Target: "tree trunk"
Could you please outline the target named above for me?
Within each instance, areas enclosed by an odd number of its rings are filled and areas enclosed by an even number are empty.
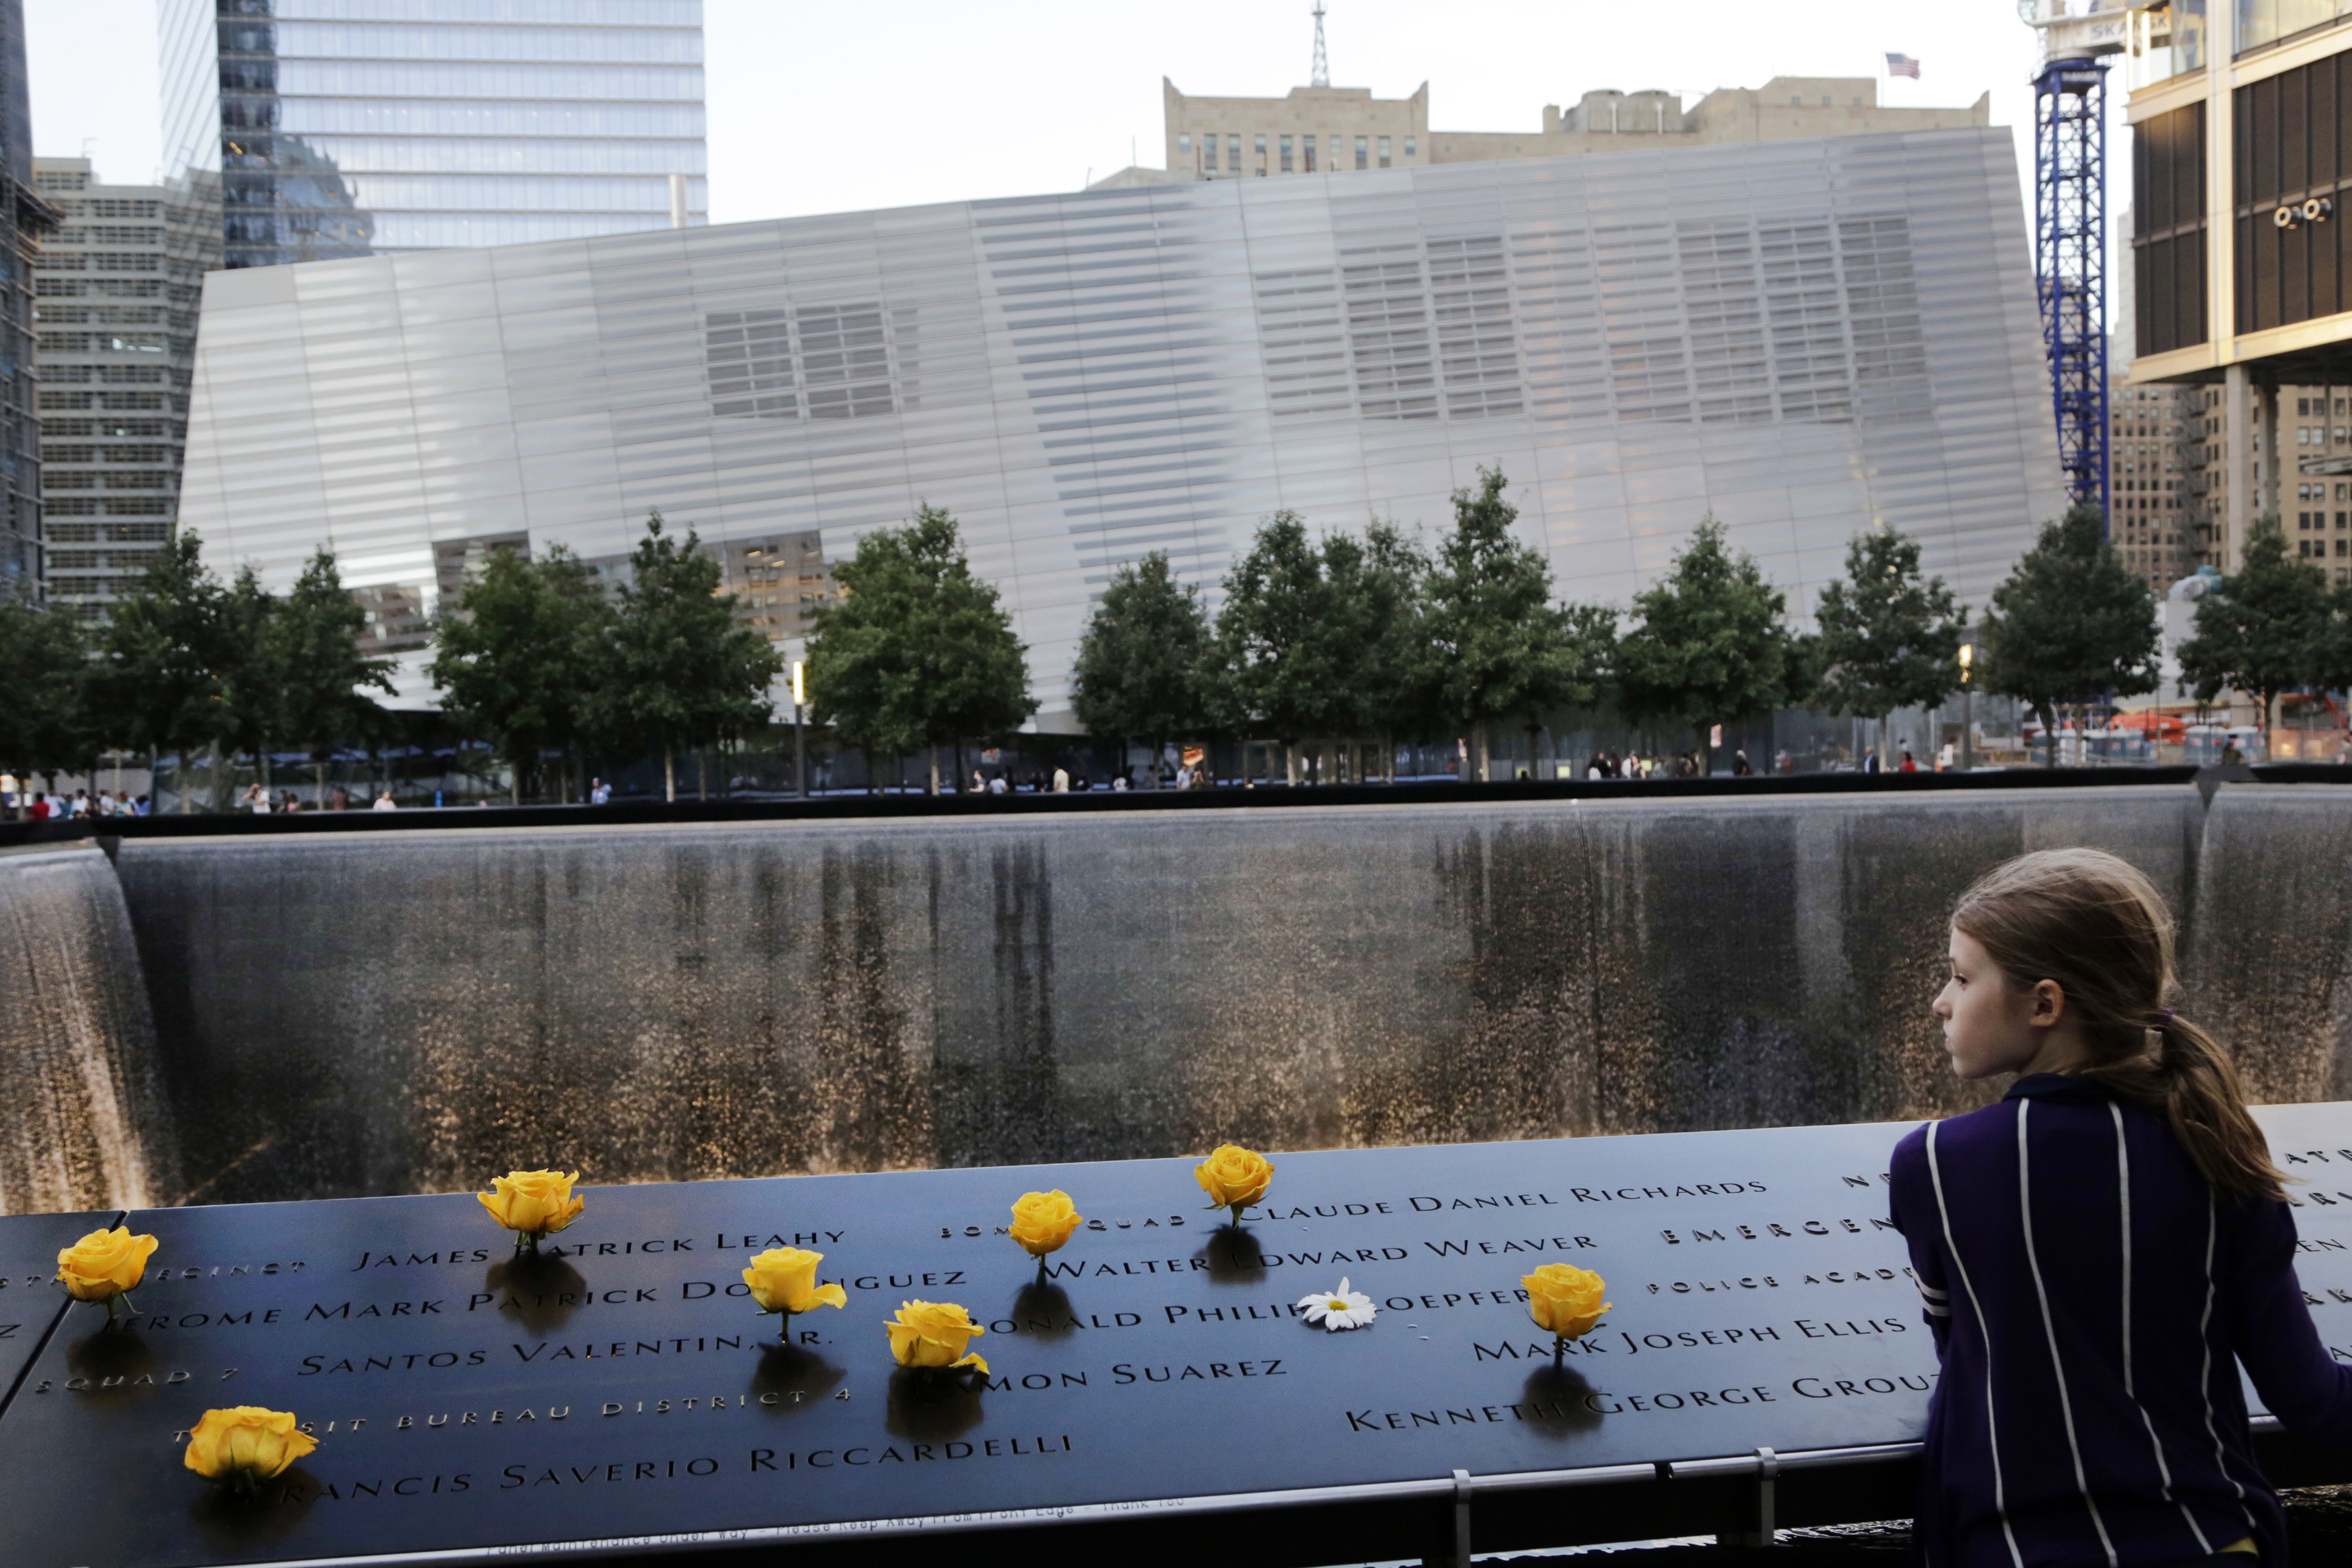
[[[666,738],[663,748],[666,799],[669,804],[675,804],[677,797],[674,748]]]
[[[1293,742],[1285,741],[1284,744],[1286,759],[1286,781],[1289,787],[1295,788],[1299,787],[1301,782],[1298,752],[1297,745]]]
[[[1475,748],[1475,767],[1477,781],[1483,784],[1490,782],[1490,759],[1487,724],[1482,720],[1474,727]]]
[[[940,794],[940,775],[937,747],[927,747],[929,779],[929,794],[936,798]]]
[[[326,803],[326,774],[327,763],[324,759],[316,759],[314,764],[317,800],[316,805],[323,810]]]
[[[223,810],[220,788],[220,752],[218,741],[215,739],[208,743],[207,772],[208,793],[211,812],[217,813]]]
[[[695,752],[697,773],[698,805],[708,800],[707,769],[708,752],[706,748],[698,747]]]

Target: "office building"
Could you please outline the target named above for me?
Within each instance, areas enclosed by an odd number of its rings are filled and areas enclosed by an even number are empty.
[[[2109,537],[2126,564],[2159,595],[2198,565],[2193,541],[2196,494],[2193,460],[2199,395],[2194,388],[2160,386],[2116,388],[2109,405]]]
[[[1097,183],[1095,188],[1433,165],[1449,163],[1987,126],[1990,120],[1989,93],[1966,109],[1882,107],[1873,79],[1778,77],[1759,89],[1717,89],[1685,112],[1679,93],[1591,91],[1565,113],[1557,104],[1543,107],[1540,130],[1523,132],[1432,132],[1426,82],[1406,100],[1379,100],[1363,88],[1299,87],[1282,99],[1188,96],[1163,77],[1165,148],[1161,169],[1127,169]]]
[[[2339,476],[2352,472],[2352,448],[2343,444],[2343,391],[2352,381],[2352,237],[2343,205],[2352,159],[2352,8],[2288,0],[2177,1],[2132,10],[2126,64],[2135,212],[2130,228],[2134,355],[2126,377],[2129,386],[2190,388],[2191,563],[2232,572],[2258,518],[2279,517],[2298,556],[2325,555],[2337,581],[2352,567],[2352,498]]]
[[[1927,567],[1979,603],[2062,502],[2014,157],[2006,132],[1967,129],[1671,149],[1639,157],[1528,159],[1047,195],[210,275],[195,374],[183,520],[280,587],[320,542],[337,549],[348,582],[432,604],[449,591],[441,564],[514,534],[604,561],[627,552],[651,508],[718,544],[772,637],[792,639],[802,600],[864,532],[935,503],[959,517],[975,569],[1000,585],[1029,654],[1044,727],[1069,725],[1068,668],[1088,610],[1117,567],[1156,549],[1212,592],[1264,518],[1291,507],[1318,529],[1356,529],[1374,516],[1442,531],[1453,492],[1498,465],[1564,598],[1627,602],[1711,511],[1807,614],[1858,531],[1887,524],[1921,539]],[[425,692],[408,655],[405,691]]]
[[[461,6],[418,0],[160,0],[166,164],[198,185],[216,175],[223,211],[223,266],[239,268],[439,248],[583,238],[670,226],[679,205],[688,223],[706,213],[701,0],[479,0]]]
[[[37,405],[37,373],[33,340],[33,260],[37,241],[56,223],[57,213],[35,192],[22,0],[0,0],[0,597],[37,601],[42,597],[41,450]]]
[[[88,160],[35,159],[35,186],[61,216],[60,226],[42,239],[34,261],[47,594],[52,602],[73,605],[87,620],[103,619],[107,604],[131,592],[148,558],[169,540],[175,515],[204,262],[218,247],[202,225],[213,210],[182,186],[122,186],[98,183]]]

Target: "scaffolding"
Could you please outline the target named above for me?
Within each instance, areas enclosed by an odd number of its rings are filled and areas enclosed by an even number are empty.
[[[2035,245],[2037,284],[2061,465],[2071,502],[2096,505],[2105,530],[2109,505],[2105,193],[2105,64],[2094,58],[2052,59],[2035,79],[2036,235]]]

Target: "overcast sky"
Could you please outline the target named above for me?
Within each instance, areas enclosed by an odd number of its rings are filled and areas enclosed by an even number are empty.
[[[705,0],[711,220],[721,222],[1072,189],[1130,162],[1160,163],[1162,75],[1196,95],[1277,96],[1309,79],[1312,0],[906,0],[856,5],[792,0]],[[1829,0],[1759,6],[1750,0],[1326,0],[1332,82],[1402,98],[1427,80],[1436,130],[1538,130],[1545,103],[1570,104],[1591,88],[1680,89],[1690,101],[1715,86],[1759,86],[1774,74],[1874,76],[1885,103],[1964,106],[1990,89],[1995,124],[2028,127],[2036,43],[2008,3]],[[26,0],[35,149],[47,156],[90,152],[102,178],[133,183],[152,177],[161,153],[152,0]],[[1905,52],[1924,62],[1920,81],[1885,78],[1884,53]],[[2128,158],[2110,157],[2112,205],[2124,205]],[[2030,158],[2030,132],[2018,142],[2021,179]]]

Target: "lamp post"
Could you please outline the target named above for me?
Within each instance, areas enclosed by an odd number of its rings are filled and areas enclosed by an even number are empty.
[[[1964,700],[1964,713],[1961,754],[1961,771],[1973,771],[1973,694],[1970,679],[1972,665],[1973,645],[1963,641],[1958,649],[1960,678]]]
[[[792,695],[794,715],[795,793],[800,799],[808,798],[803,716],[805,700],[804,660],[795,659],[791,662]]]

